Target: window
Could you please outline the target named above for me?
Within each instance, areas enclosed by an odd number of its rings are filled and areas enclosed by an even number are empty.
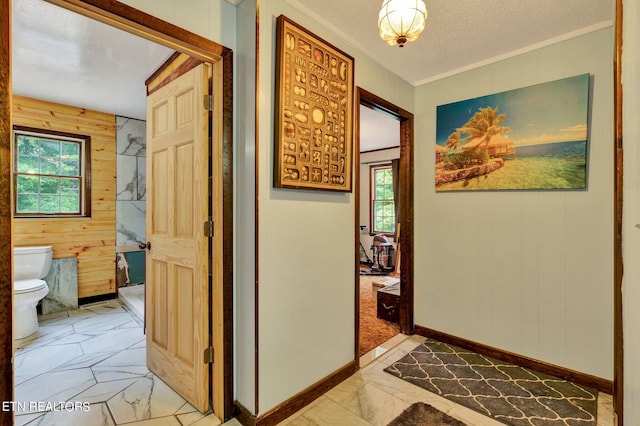
[[[395,218],[395,208],[393,186],[393,175],[392,168],[390,164],[371,166],[371,230],[375,233],[394,233],[396,221]]]
[[[16,126],[14,130],[14,216],[90,216],[90,172],[89,167],[90,137],[25,128]]]

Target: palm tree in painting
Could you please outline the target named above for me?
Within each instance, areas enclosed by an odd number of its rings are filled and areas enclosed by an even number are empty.
[[[457,131],[450,134],[445,145],[446,148],[450,151],[455,151],[459,149],[460,147],[461,141],[461,137],[460,132],[457,132]]]
[[[493,108],[489,106],[485,108],[480,108],[468,122],[461,127],[456,129],[460,134],[469,134],[463,139],[466,141],[478,140],[480,142],[473,148],[482,148],[486,152],[493,136],[511,131],[509,127],[501,126],[505,118],[505,113],[498,114],[498,108]]]

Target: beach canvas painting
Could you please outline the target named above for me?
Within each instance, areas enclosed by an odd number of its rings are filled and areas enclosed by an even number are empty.
[[[587,188],[589,73],[578,76],[439,106],[437,108],[436,133],[436,166],[435,185],[436,191],[479,190],[578,190]]]

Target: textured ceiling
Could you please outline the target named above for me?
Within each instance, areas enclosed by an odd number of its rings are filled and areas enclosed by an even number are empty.
[[[535,48],[541,44],[545,44],[612,25],[614,14],[615,0],[425,0],[428,16],[425,30],[416,41],[408,43],[402,48],[388,45],[378,37],[377,19],[382,0],[285,0],[357,46],[382,65],[413,85],[419,85],[445,76]]]
[[[377,16],[382,0],[285,0],[360,49],[380,64],[414,86],[530,50],[540,46],[612,25],[615,0],[426,0],[428,15],[426,29],[417,41],[409,43],[403,48],[387,45],[378,37]],[[168,49],[80,16],[40,0],[13,0],[13,87],[16,94],[89,108],[135,118],[144,118],[146,103],[144,81],[172,52]],[[377,113],[372,113],[368,125],[364,114],[361,129],[373,129],[363,141],[365,151],[399,143],[385,134],[387,128]],[[233,4],[248,0],[226,0]]]
[[[101,111],[134,118],[144,119],[146,114],[146,88],[144,82],[173,52],[172,50],[40,0],[12,0],[13,23],[12,34],[12,80],[14,94]]]

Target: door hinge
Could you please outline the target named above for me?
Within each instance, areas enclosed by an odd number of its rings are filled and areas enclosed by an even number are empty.
[[[214,99],[213,95],[204,94],[204,106],[205,110],[209,111],[213,111],[214,109]]]
[[[204,222],[204,233],[205,237],[213,237],[214,235],[214,224],[212,220],[207,220],[209,221]]]
[[[205,364],[209,364],[214,363],[214,349],[211,347],[209,347],[204,350],[204,362]]]

